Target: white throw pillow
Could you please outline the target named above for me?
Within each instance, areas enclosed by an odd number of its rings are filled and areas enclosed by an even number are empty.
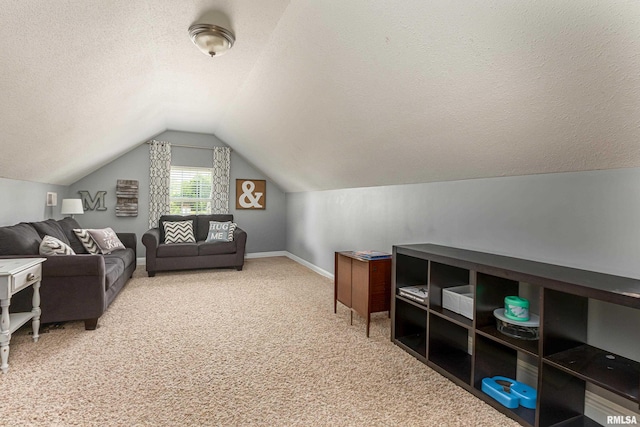
[[[45,235],[39,247],[39,254],[47,256],[60,255],[75,255],[75,253],[71,247],[65,243],[58,239],[54,237],[49,235]]]

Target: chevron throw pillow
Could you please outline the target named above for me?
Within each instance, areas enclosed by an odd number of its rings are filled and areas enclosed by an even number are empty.
[[[177,221],[173,222],[167,221],[163,222],[165,237],[165,243],[195,243],[195,238],[193,228],[193,220],[187,221]]]
[[[75,253],[71,247],[65,243],[58,239],[54,237],[49,235],[45,235],[40,245],[39,250],[39,254],[47,256],[60,255],[75,255]]]
[[[99,254],[101,253],[100,249],[95,242],[89,233],[87,229],[72,229],[78,238],[89,254]]]

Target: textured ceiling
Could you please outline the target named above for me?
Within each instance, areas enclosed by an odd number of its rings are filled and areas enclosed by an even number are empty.
[[[0,177],[68,185],[165,129],[214,133],[288,191],[299,191],[640,166],[640,2],[577,0],[555,2],[380,0],[285,0],[186,1],[182,0],[28,1],[0,0],[0,123]],[[224,23],[236,33],[237,43],[227,55],[213,59],[201,54],[190,42],[186,30],[193,22]]]

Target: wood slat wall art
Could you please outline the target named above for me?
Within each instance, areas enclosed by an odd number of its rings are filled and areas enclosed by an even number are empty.
[[[117,180],[116,195],[117,199],[116,210],[116,216],[134,217],[138,215],[138,204],[139,180]]]

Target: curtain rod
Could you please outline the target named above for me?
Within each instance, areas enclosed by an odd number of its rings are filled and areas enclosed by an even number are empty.
[[[176,144],[170,143],[172,147],[188,148],[199,149],[213,150],[216,147],[207,147],[190,145],[186,145]],[[144,143],[149,144],[151,143],[151,141],[147,141]],[[231,152],[232,151],[230,147],[226,147],[229,148]]]

